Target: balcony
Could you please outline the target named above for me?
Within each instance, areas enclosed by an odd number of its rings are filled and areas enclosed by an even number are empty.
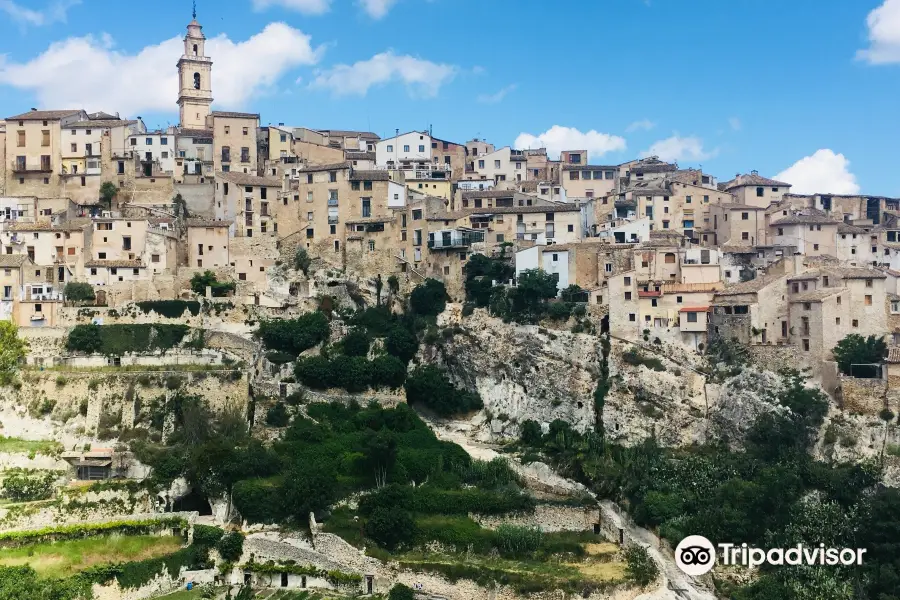
[[[230,153],[226,152],[222,152],[221,157],[221,162],[224,163],[229,163],[231,162]]]
[[[52,165],[48,157],[45,161],[43,158],[39,161],[17,160],[12,161],[10,167],[11,172],[18,173],[47,173],[52,172]]]
[[[484,232],[472,231],[451,230],[449,231],[441,231],[430,233],[427,245],[429,249],[436,250],[447,249],[466,248],[470,246],[474,243],[484,242],[485,238]]]
[[[329,225],[333,225],[338,224],[339,220],[339,218],[335,216],[329,216],[328,219],[328,223]]]
[[[337,207],[338,205],[338,199],[336,198],[329,198],[327,202],[328,207]]]

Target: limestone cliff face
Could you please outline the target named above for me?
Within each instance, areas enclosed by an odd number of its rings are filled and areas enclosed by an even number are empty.
[[[596,336],[504,323],[480,310],[462,319],[459,305],[451,305],[441,316],[441,325],[456,332],[452,337],[442,337],[436,344],[423,346],[421,360],[445,366],[455,384],[479,392],[486,409],[472,419],[482,438],[516,436],[519,424],[529,419],[548,425],[554,419],[566,420],[581,431],[592,427],[594,422],[592,394],[595,389],[600,357],[600,340]]]

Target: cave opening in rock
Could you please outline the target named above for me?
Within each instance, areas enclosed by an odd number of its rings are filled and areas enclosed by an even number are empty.
[[[190,493],[174,500],[173,505],[173,511],[178,512],[197,511],[200,516],[208,516],[212,515],[212,509],[210,503],[204,495],[193,489]]]

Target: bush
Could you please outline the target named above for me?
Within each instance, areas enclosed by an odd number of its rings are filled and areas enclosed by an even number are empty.
[[[200,312],[201,306],[200,302],[193,300],[189,301],[181,300],[159,300],[157,301],[147,301],[137,302],[136,305],[143,313],[148,314],[152,311],[164,317],[171,318],[181,318],[186,310],[193,316],[197,316]]]
[[[475,309],[475,304],[471,302],[464,302],[462,309],[462,316],[465,317],[469,316],[473,314]]]
[[[277,351],[271,351],[266,353],[266,359],[270,362],[276,365],[281,365],[289,363],[295,361],[295,356],[291,354],[284,352],[275,350]]]
[[[296,356],[328,339],[330,333],[330,329],[327,317],[323,313],[316,311],[301,316],[295,319],[279,319],[262,321],[256,334],[263,342],[267,349],[285,352]]]
[[[526,557],[534,553],[540,546],[543,539],[543,535],[540,529],[535,527],[520,526],[505,524],[501,524],[496,531],[496,536],[498,548],[504,555],[515,557]]]
[[[193,533],[193,544],[204,547],[213,547],[217,544],[224,534],[224,531],[218,527],[196,524],[195,523]]]
[[[299,247],[296,252],[294,259],[294,266],[295,270],[303,272],[304,275],[308,275],[308,271],[311,264],[311,259],[306,249],[301,247]]]
[[[86,325],[76,325],[67,337],[66,346],[68,350],[90,354],[102,353],[108,356],[120,356],[128,352],[148,353],[158,350],[166,351],[180,344],[191,329],[186,325],[166,324],[123,324],[101,325],[88,324]]]
[[[388,600],[415,600],[415,595],[412,589],[402,584],[397,583],[393,586],[390,591],[388,596]]]
[[[266,424],[273,427],[284,427],[288,425],[290,418],[284,403],[280,402],[269,408],[266,414]]]
[[[360,329],[354,328],[341,340],[340,345],[343,353],[347,356],[367,357],[371,343],[371,339],[365,331]]]
[[[314,389],[326,389],[333,386],[332,377],[331,362],[325,357],[321,355],[301,357],[297,362],[294,371],[298,380],[307,386]]]
[[[397,325],[390,330],[385,341],[385,351],[401,360],[404,364],[409,362],[416,354],[418,347],[418,340],[415,334],[405,327]]]
[[[372,383],[374,387],[400,388],[406,380],[407,370],[406,365],[397,357],[389,355],[381,355],[372,360]]]
[[[281,519],[282,513],[280,492],[274,481],[267,479],[250,479],[236,482],[233,487],[232,498],[235,507],[244,519],[251,523],[271,523]]]
[[[86,302],[95,302],[95,293],[93,287],[89,283],[69,281],[64,288],[64,296],[66,300],[79,303]]]
[[[416,536],[416,527],[413,519],[409,512],[400,510],[391,510],[384,508],[377,508],[372,514],[366,523],[365,528],[366,535],[383,547],[389,550],[394,550],[401,546],[410,544]]]
[[[216,548],[222,558],[227,561],[232,563],[238,561],[243,553],[244,535],[237,531],[233,531],[224,535],[219,541]]]
[[[340,387],[351,393],[361,392],[370,387],[373,380],[371,363],[365,357],[355,356],[349,357],[340,355],[333,358],[330,366],[331,380],[334,387]]]
[[[103,344],[101,338],[101,327],[98,325],[91,324],[89,325],[76,325],[68,335],[66,342],[66,349],[72,351],[79,351],[88,354],[92,354],[100,352]]]
[[[53,485],[57,477],[56,473],[47,471],[21,470],[7,471],[2,483],[2,495],[15,502],[22,502],[42,500],[51,497],[53,493]]]
[[[414,313],[423,316],[433,316],[442,313],[446,307],[447,295],[445,286],[443,282],[428,277],[425,281],[414,288],[410,296],[410,307]]]
[[[215,274],[212,271],[208,270],[203,273],[195,273],[191,279],[190,283],[192,291],[197,294],[202,296],[206,294],[206,288],[210,286],[212,297],[224,297],[235,291],[236,287],[236,282],[222,282],[218,281]]]
[[[528,446],[540,446],[542,437],[542,430],[540,424],[533,420],[530,419],[523,422],[520,429],[520,439],[522,443]]]
[[[658,566],[645,548],[640,546],[630,546],[625,550],[626,566],[626,577],[637,585],[644,587],[655,581],[659,574]]]
[[[405,386],[407,397],[407,402],[411,404],[421,404],[434,411],[438,415],[446,417],[469,412],[483,408],[483,402],[478,394],[455,388],[450,382],[443,371],[433,365],[426,365],[416,368],[407,378]]]
[[[569,318],[573,309],[569,303],[562,301],[549,302],[548,309],[548,316],[554,320],[565,320]]]

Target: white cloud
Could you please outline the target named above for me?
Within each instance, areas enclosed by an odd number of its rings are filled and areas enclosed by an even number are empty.
[[[792,184],[791,192],[805,194],[823,193],[842,194],[857,194],[860,190],[855,175],[849,171],[850,163],[843,154],[835,154],[831,149],[819,149],[813,155],[802,158],[773,178]]]
[[[0,55],[0,84],[34,92],[41,107],[117,111],[134,116],[144,110],[174,112],[179,86],[175,63],[183,51],[183,40],[177,37],[144,48],[134,55],[114,50],[111,36],[104,34],[99,37],[90,36],[68,39],[51,44],[43,53],[24,63],[8,62]],[[206,40],[206,54],[214,60],[212,76],[213,96],[217,107],[240,108],[251,98],[277,82],[282,75],[297,66],[315,64],[321,51],[311,48],[309,36],[283,23],[271,23],[261,32],[244,41],[234,42],[223,34]]]
[[[728,121],[730,128],[734,131],[740,131],[742,128],[742,123],[740,119],[736,117],[730,117]]]
[[[551,157],[557,157],[562,150],[587,150],[590,156],[600,156],[609,152],[625,150],[626,146],[625,138],[592,130],[583,133],[575,128],[555,125],[546,131],[536,136],[525,132],[520,133],[515,140],[514,147],[518,149],[540,148],[545,147]]]
[[[516,84],[511,84],[492,94],[482,94],[477,97],[477,101],[481,103],[492,104],[501,102],[505,97],[508,94],[515,90],[517,86]]]
[[[307,15],[322,15],[330,10],[331,0],[252,0],[253,10],[261,11],[273,6],[275,6],[294,11]]]
[[[372,18],[377,20],[383,18],[389,11],[396,2],[398,0],[360,0],[360,3],[365,13],[369,15]]]
[[[885,0],[883,4],[871,11],[867,17],[869,48],[857,50],[857,59],[863,60],[872,64],[883,64],[900,62],[900,0]]]
[[[442,85],[448,82],[456,75],[458,69],[455,65],[437,63],[407,55],[395,55],[391,49],[366,60],[357,62],[352,65],[341,64],[317,73],[311,87],[330,90],[334,95],[365,95],[371,87],[398,81],[406,85],[411,94],[426,97],[434,97]]]
[[[46,9],[42,11],[22,6],[11,0],[0,0],[0,11],[4,12],[12,19],[19,22],[22,25],[43,26],[56,22],[65,22],[67,18],[67,13],[69,9],[81,3],[81,0],[58,0],[48,5]]]
[[[719,152],[716,150],[708,151],[704,150],[702,140],[694,136],[684,137],[680,137],[677,133],[668,138],[655,142],[649,149],[642,152],[641,157],[657,156],[664,161],[685,161],[690,162],[704,160],[714,156]]]
[[[630,133],[637,131],[650,131],[657,125],[648,119],[641,119],[643,120],[636,121],[630,124],[626,128],[626,132]]]

